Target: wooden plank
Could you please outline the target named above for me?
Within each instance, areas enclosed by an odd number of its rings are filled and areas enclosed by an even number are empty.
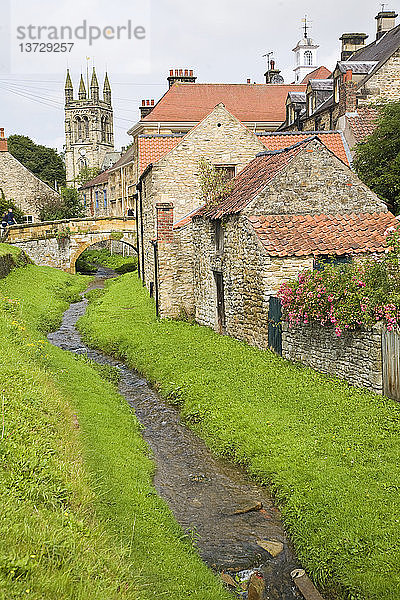
[[[400,401],[400,334],[398,330],[390,331],[384,330],[382,333],[382,350],[383,372],[383,387],[384,395]]]

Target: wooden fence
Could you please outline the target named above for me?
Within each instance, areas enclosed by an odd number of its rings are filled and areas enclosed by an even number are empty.
[[[382,349],[383,383],[383,394],[389,397],[400,401],[400,333],[398,330],[388,331],[385,329],[382,333]]]

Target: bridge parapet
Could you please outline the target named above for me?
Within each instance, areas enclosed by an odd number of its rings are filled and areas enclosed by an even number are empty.
[[[118,240],[137,250],[136,245],[136,219],[132,217],[101,217],[99,218],[85,218],[57,221],[53,221],[16,225],[9,227],[4,241],[19,247],[37,264],[59,268],[65,271],[75,273],[75,261],[85,249],[98,242],[108,240]]]

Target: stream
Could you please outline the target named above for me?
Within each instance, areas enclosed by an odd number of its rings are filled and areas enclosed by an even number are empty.
[[[290,575],[292,570],[300,567],[283,527],[279,512],[274,506],[265,488],[252,481],[241,468],[227,460],[214,456],[206,446],[181,420],[178,410],[164,402],[145,380],[123,363],[85,346],[75,326],[77,321],[86,312],[87,300],[72,304],[64,314],[60,329],[48,336],[49,342],[63,349],[80,354],[86,353],[93,361],[118,367],[121,374],[119,390],[133,409],[144,428],[142,434],[152,451],[156,465],[154,484],[158,494],[166,501],[183,530],[192,535],[195,544],[202,559],[215,571],[228,573],[241,579],[248,579],[251,571],[256,570],[264,575],[265,583],[264,599],[275,600],[289,600],[303,598],[296,590]],[[110,269],[99,267],[94,280],[86,291],[104,287],[106,279],[118,275]],[[247,597],[244,591],[240,597]]]

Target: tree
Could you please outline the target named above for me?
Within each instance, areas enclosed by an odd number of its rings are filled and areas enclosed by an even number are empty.
[[[80,187],[86,184],[86,183],[99,175],[101,171],[99,168],[94,167],[90,167],[84,166],[80,171],[78,175],[75,179],[75,180],[78,185],[78,187]]]
[[[78,191],[74,188],[63,187],[61,190],[60,198],[48,198],[43,201],[39,207],[39,216],[42,221],[62,220],[69,219],[84,217],[84,208],[79,198]]]
[[[62,157],[53,149],[35,143],[29,137],[20,135],[12,135],[8,137],[8,149],[12,155],[35,175],[50,186],[53,187],[56,180],[60,187],[66,184],[66,177],[65,166]]]
[[[17,223],[23,223],[25,220],[23,211],[17,207],[12,199],[6,199],[5,195],[2,189],[0,187],[0,217],[7,212],[10,207],[13,211],[14,216]]]
[[[379,107],[379,117],[378,124],[374,132],[368,137],[366,141],[357,145],[354,162],[355,170],[363,182],[367,185],[382,199],[387,202],[389,209],[397,214],[400,209],[400,102],[390,102]]]

